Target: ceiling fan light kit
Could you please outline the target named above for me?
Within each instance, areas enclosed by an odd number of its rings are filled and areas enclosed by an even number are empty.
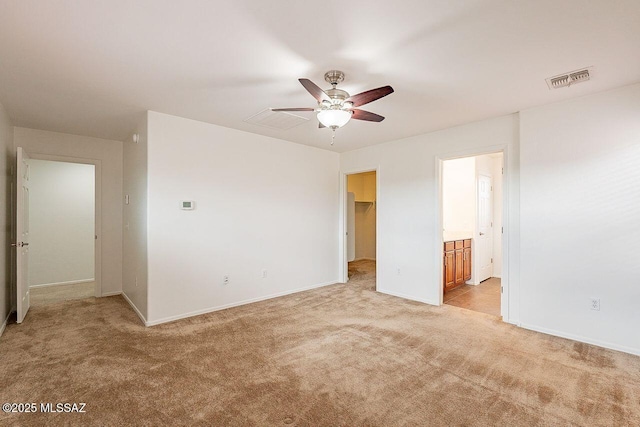
[[[348,123],[352,116],[352,114],[350,111],[339,109],[329,109],[325,110],[318,111],[317,117],[319,121],[323,126],[331,128],[338,128],[343,126]]]
[[[383,116],[356,108],[395,92],[391,86],[386,86],[364,92],[351,96],[346,91],[336,88],[337,84],[343,82],[345,77],[344,72],[337,70],[331,70],[324,74],[324,79],[333,86],[329,89],[323,90],[310,80],[303,78],[299,79],[300,83],[318,102],[318,108],[292,108],[270,109],[274,111],[315,111],[321,128],[326,127],[332,129],[333,133],[332,142],[335,135],[335,130],[345,125],[352,119],[379,122],[385,120]]]

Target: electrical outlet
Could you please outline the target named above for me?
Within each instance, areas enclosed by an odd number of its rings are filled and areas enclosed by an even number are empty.
[[[267,278],[267,271],[268,270],[264,269],[262,271],[262,278]]]
[[[591,298],[591,310],[600,311],[600,299],[598,298]]]
[[[229,283],[229,276],[225,275],[224,277],[223,275],[223,283],[224,285],[228,285]]]

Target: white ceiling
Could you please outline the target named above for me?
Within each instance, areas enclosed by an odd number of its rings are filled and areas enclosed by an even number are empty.
[[[138,114],[148,109],[341,152],[516,111],[640,81],[640,0],[467,0],[339,1],[261,0],[227,1],[124,0],[84,1],[0,0],[0,99],[15,125],[120,140],[130,135]],[[353,93],[389,84],[396,92],[363,108],[388,117],[382,124],[354,120],[337,132],[335,147],[330,147],[330,130],[318,128],[312,113],[302,113],[312,120],[290,130],[274,130],[242,121],[268,107],[315,107],[315,101],[296,80],[305,76],[325,88],[323,73],[331,68],[346,72],[346,81],[338,87]],[[544,78],[592,65],[596,73],[592,81],[550,92]]]

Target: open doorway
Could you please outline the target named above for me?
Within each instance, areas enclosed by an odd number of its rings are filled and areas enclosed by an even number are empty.
[[[97,294],[95,257],[96,216],[96,199],[95,188],[96,166],[92,164],[72,163],[31,158],[28,162],[29,170],[29,202],[27,206],[29,226],[29,260],[27,268],[29,303],[32,307],[67,300],[93,297]]]
[[[347,249],[348,277],[349,281],[361,283],[375,291],[376,285],[376,199],[376,170],[347,175]]]
[[[503,194],[503,153],[488,154],[442,161],[442,202],[443,280],[442,287],[443,303],[496,316],[501,316],[502,230]]]

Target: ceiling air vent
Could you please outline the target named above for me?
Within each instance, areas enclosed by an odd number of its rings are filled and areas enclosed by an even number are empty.
[[[268,108],[256,114],[255,114],[244,120],[245,122],[262,126],[274,129],[285,130],[290,129],[301,124],[308,122],[308,118],[285,112],[274,112]]]
[[[590,79],[593,74],[593,67],[588,67],[586,68],[566,73],[548,78],[546,80],[549,89],[555,89],[563,87],[568,87],[574,84],[590,80]]]

